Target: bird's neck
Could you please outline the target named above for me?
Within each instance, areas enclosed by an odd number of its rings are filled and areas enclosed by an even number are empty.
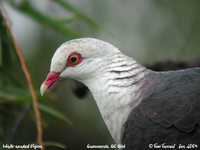
[[[98,106],[102,116],[112,136],[116,143],[120,143],[122,127],[127,119],[127,118],[131,111],[133,109],[140,103],[141,99],[142,86],[144,85],[145,80],[145,76],[147,69],[140,65],[134,60],[120,53],[111,57],[107,60],[104,61],[106,62],[100,66],[97,70],[95,76],[85,82],[85,83],[91,91],[96,102]]]

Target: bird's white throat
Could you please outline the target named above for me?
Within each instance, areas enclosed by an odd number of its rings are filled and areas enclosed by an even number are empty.
[[[130,114],[131,110],[139,104],[141,100],[141,89],[144,84],[145,70],[147,69],[140,65],[134,60],[118,52],[112,56],[103,59],[105,60],[96,66],[98,67],[91,78],[83,81],[82,82],[87,85],[92,93],[95,100],[99,108],[101,114],[105,122],[108,129],[116,143],[120,143],[121,134],[122,128],[127,119],[127,116]]]

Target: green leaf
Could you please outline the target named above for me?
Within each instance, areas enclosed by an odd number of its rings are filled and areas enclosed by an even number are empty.
[[[0,12],[0,66],[1,68],[4,67],[8,69],[8,67],[10,67],[13,61],[13,56],[12,58],[13,50],[13,45],[11,41],[12,41],[5,25],[5,21],[2,12]]]
[[[0,103],[15,103],[22,104],[32,101],[32,98],[29,92],[28,88],[26,89],[22,87],[18,87],[11,85],[7,85],[5,86],[0,86]],[[38,91],[36,91],[36,94],[38,98],[38,101],[41,101],[46,99],[50,97],[51,97],[51,95],[47,93],[48,94],[46,94],[42,97],[40,96],[40,92]]]
[[[26,89],[18,88],[20,87],[15,87],[11,85],[7,86],[0,87],[0,103],[5,103],[16,102],[20,103],[30,101],[31,99],[31,97],[29,93]]]
[[[43,143],[45,147],[48,146],[52,146],[65,149],[67,147],[65,145],[61,143],[48,141],[44,141]]]
[[[57,23],[64,24],[70,23],[74,21],[77,17],[78,16],[74,16],[70,18],[64,18],[55,20],[57,21]]]
[[[60,33],[67,37],[74,38],[80,37],[81,35],[80,33],[73,31],[70,29],[69,29],[62,24],[59,23],[56,19],[52,19],[52,18],[46,15],[35,8],[31,6],[31,5],[28,1],[24,1],[22,2],[18,5],[14,5],[16,9],[31,17],[31,18],[40,23],[46,25]]]
[[[57,119],[59,119],[65,122],[66,123],[71,127],[73,127],[74,126],[70,119],[68,118],[64,115],[56,110],[45,105],[41,103],[38,103],[38,106],[40,110],[53,117]]]
[[[65,0],[55,0],[57,1],[53,1],[59,4],[61,6],[69,11],[70,11],[75,14],[82,20],[86,22],[90,25],[95,28],[100,28],[100,26],[93,20],[88,17],[82,12],[78,9]]]

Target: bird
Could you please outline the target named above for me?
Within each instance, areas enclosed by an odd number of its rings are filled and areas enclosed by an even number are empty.
[[[124,54],[116,47],[105,41],[93,38],[80,38],[67,41],[60,46],[55,52],[51,60],[50,71],[40,88],[41,95],[50,90],[53,85],[62,78],[71,78],[84,84],[91,92],[110,134],[117,145],[122,145],[124,150],[170,149],[191,148],[200,149],[200,67],[171,71],[155,71],[148,69],[144,66],[140,65],[136,60]]]

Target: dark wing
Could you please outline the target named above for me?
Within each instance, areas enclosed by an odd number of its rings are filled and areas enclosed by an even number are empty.
[[[127,121],[124,126],[124,132],[122,137],[122,141],[126,146],[126,150],[144,150],[149,149],[150,144],[155,144],[152,146],[156,149],[163,149],[161,148],[167,145],[172,145],[176,144],[174,149],[179,149],[180,144],[186,147],[190,144],[196,144],[192,146],[196,149],[200,149],[200,69],[190,69],[183,71],[178,71],[169,73],[163,77],[162,84],[161,82],[151,95],[146,98],[133,110],[129,116]],[[198,146],[198,148],[195,147]]]

